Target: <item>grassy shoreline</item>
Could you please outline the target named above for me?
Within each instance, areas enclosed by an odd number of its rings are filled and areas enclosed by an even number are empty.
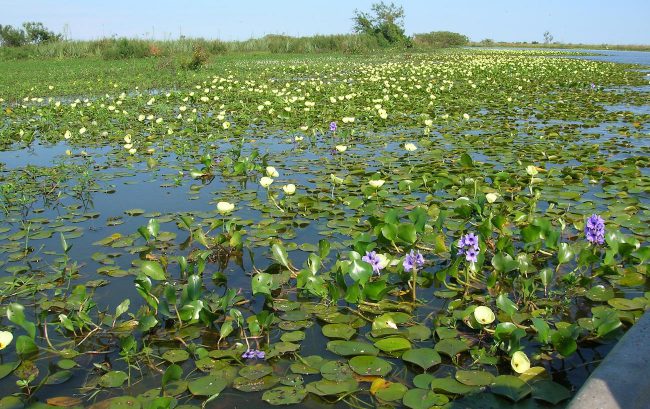
[[[623,45],[601,44],[562,43],[540,44],[524,42],[473,42],[468,45],[469,47],[482,48],[498,48],[517,47],[530,48],[547,49],[551,50],[556,49],[579,49],[602,50],[631,51],[642,51],[646,52],[650,51],[650,45]]]

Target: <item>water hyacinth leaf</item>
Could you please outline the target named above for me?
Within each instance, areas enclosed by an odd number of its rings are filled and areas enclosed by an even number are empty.
[[[37,354],[39,350],[38,346],[32,338],[28,336],[22,335],[16,339],[16,351],[21,359],[25,359]]]
[[[621,311],[627,311],[642,310],[646,308],[647,302],[642,299],[634,299],[616,298],[612,298],[608,300],[607,299],[607,303],[614,308]]]
[[[353,371],[360,375],[367,376],[385,376],[391,371],[392,367],[390,363],[380,358],[373,356],[356,356],[350,359],[349,364]]]
[[[380,352],[377,348],[370,344],[364,342],[354,341],[350,341],[337,340],[333,341],[329,341],[327,344],[327,350],[328,350],[338,355],[344,356],[365,355],[371,355],[375,356]]]
[[[257,273],[251,280],[251,287],[254,295],[259,293],[264,294],[271,296],[271,291],[274,286],[273,282],[273,278],[270,274],[266,273]]]
[[[518,308],[516,304],[511,300],[510,300],[506,294],[502,293],[497,297],[496,302],[497,307],[508,315],[511,316],[517,312]]]
[[[428,409],[435,406],[440,406],[445,404],[450,400],[444,395],[435,393],[432,391],[423,389],[415,388],[407,391],[402,398],[402,403],[407,407],[413,409]]]
[[[128,379],[128,375],[122,371],[110,371],[100,377],[99,381],[99,385],[106,388],[113,388],[120,387]]]
[[[494,393],[506,397],[516,403],[532,393],[532,388],[525,382],[517,377],[510,375],[501,375],[496,377],[489,389]]]
[[[286,405],[297,404],[303,401],[307,394],[307,390],[302,387],[298,387],[280,386],[266,391],[262,396],[262,400],[274,406],[281,405]]]
[[[55,385],[63,383],[69,380],[73,375],[72,371],[66,370],[61,370],[47,376],[45,383],[47,385]]]
[[[557,383],[550,380],[540,380],[532,383],[532,397],[535,399],[544,401],[554,405],[556,405],[572,396],[568,389]]]
[[[0,379],[4,378],[5,377],[11,373],[18,367],[19,363],[20,362],[8,362],[0,364]]]
[[[141,271],[147,276],[154,280],[162,281],[166,279],[166,275],[164,270],[161,264],[156,261],[143,261],[140,267]]]
[[[291,265],[289,259],[287,251],[283,245],[279,243],[273,244],[271,249],[273,258],[276,262],[288,269],[291,269]]]
[[[412,349],[407,351],[402,354],[401,359],[407,362],[413,363],[421,368],[426,371],[432,367],[441,363],[442,360],[439,354],[436,350],[429,348],[419,348],[417,349]]]
[[[575,253],[572,247],[567,243],[560,243],[558,250],[558,263],[560,264],[564,264],[569,262],[574,259]]]
[[[35,338],[35,331],[36,329],[35,324],[26,319],[24,311],[24,307],[20,304],[16,303],[10,303],[6,310],[6,314],[8,319],[15,324],[20,326],[28,333],[31,338]]]
[[[515,260],[507,253],[499,252],[493,256],[491,263],[494,268],[498,271],[503,273],[507,273],[513,271],[519,267],[519,263]]]
[[[162,383],[163,389],[171,382],[180,380],[182,376],[183,372],[182,368],[176,364],[171,364],[165,371],[162,378]]]
[[[203,377],[195,379],[189,382],[188,388],[192,395],[199,396],[212,396],[220,393],[227,385],[227,381],[222,377],[215,375],[208,375]]]

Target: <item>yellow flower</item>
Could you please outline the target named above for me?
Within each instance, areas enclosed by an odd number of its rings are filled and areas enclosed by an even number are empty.
[[[493,203],[498,199],[499,195],[500,194],[494,193],[489,193],[485,195],[488,202],[489,203]]]
[[[295,193],[296,189],[296,188],[295,184],[287,184],[282,187],[283,191],[288,195],[292,195]]]
[[[515,372],[520,373],[524,373],[530,369],[530,363],[529,359],[525,353],[521,351],[516,351],[513,355],[511,359],[511,366]]]
[[[136,153],[137,151],[137,149],[136,148],[132,148],[127,151],[132,155]]]
[[[231,125],[231,123],[227,121],[223,122],[222,125],[223,129],[229,129]]]
[[[125,143],[130,144],[132,141],[131,135],[129,134],[127,134],[124,138]]]
[[[83,127],[79,129],[79,134],[83,134],[85,133],[87,129],[84,127]]]
[[[265,176],[260,179],[260,182],[259,182],[262,187],[267,188],[272,184],[274,180],[272,178],[268,177]]]
[[[385,180],[384,180],[378,179],[380,180],[370,180],[369,183],[372,187],[377,188],[378,188],[382,187],[385,182]]]
[[[494,313],[489,307],[483,306],[478,306],[474,311],[474,317],[479,323],[483,325],[487,325],[493,322],[496,318]]]
[[[433,121],[430,119],[426,119],[424,122],[427,127],[431,127],[433,125]]]
[[[217,203],[217,209],[221,214],[225,215],[233,211],[235,206],[231,203],[225,201],[221,201]]]
[[[279,174],[277,170],[272,166],[267,166],[266,168],[266,172],[267,176],[272,178],[279,177]]]
[[[353,117],[343,117],[342,120],[343,123],[353,123],[355,120],[355,118]]]
[[[13,339],[13,335],[11,332],[5,331],[0,331],[0,350],[4,349],[6,347],[11,343]]]
[[[465,113],[464,112],[463,117],[465,120],[469,120],[470,117],[469,114]]]
[[[336,145],[336,147],[335,147],[338,152],[342,153],[346,151],[347,150],[347,146],[343,145]]]
[[[412,143],[407,143],[404,145],[404,149],[407,151],[412,152],[417,150],[418,149],[416,145]]]
[[[64,137],[66,140],[71,138],[71,136],[72,136],[70,131],[68,130],[66,130],[64,134]]]

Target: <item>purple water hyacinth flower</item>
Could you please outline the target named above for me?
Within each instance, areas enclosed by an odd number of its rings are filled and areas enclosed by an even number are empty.
[[[376,275],[380,275],[380,272],[383,267],[381,264],[381,259],[374,250],[370,252],[366,252],[366,254],[362,257],[362,261],[368,263],[372,266],[373,272]]]
[[[265,352],[260,350],[254,349],[249,349],[243,353],[241,357],[245,359],[265,359]]]
[[[480,251],[479,244],[479,240],[477,235],[473,233],[468,233],[460,237],[457,244],[458,250],[458,255],[465,255],[466,260],[470,262],[477,262],[477,258]]]
[[[596,89],[596,85],[594,83],[590,83],[592,84],[590,85],[592,90]]]
[[[332,132],[336,132],[337,130],[337,123],[334,121],[332,121],[329,126],[329,130]]]
[[[604,219],[596,214],[594,214],[588,218],[584,230],[587,241],[591,243],[600,245],[604,244],[605,238],[605,230]]]
[[[406,256],[403,262],[403,266],[405,271],[411,271],[416,270],[423,267],[425,261],[423,255],[419,251],[415,252],[415,250],[411,250]]]

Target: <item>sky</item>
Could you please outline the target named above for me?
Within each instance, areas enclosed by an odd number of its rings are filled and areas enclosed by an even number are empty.
[[[242,40],[267,34],[284,34],[294,36],[321,34],[351,33],[354,10],[368,11],[374,0],[127,0],[0,0],[0,24],[19,26],[25,21],[39,21],[55,32],[66,32],[70,39],[95,39],[109,36],[166,39],[174,39],[180,36],[226,40]],[[394,3],[403,6],[405,13],[405,27],[407,34],[437,31],[452,31],[464,34],[475,42],[488,38],[497,41],[544,41],[543,33],[548,30],[558,42],[597,44],[650,44],[650,0],[401,0]]]

